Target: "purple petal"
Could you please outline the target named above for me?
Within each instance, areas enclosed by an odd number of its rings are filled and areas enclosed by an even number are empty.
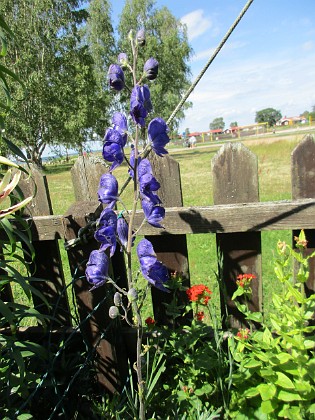
[[[100,187],[98,190],[98,200],[104,204],[110,204],[110,206],[113,202],[115,206],[115,203],[118,197],[118,183],[115,177],[110,173],[106,173],[101,176],[100,181]]]
[[[158,156],[162,156],[168,153],[164,146],[169,142],[169,138],[167,133],[169,130],[165,122],[162,118],[155,118],[148,124],[148,135],[149,139],[152,143],[152,148]]]
[[[120,66],[116,64],[112,64],[109,68],[108,73],[108,78],[110,87],[115,90],[119,91],[123,89],[125,85],[124,73]]]
[[[154,204],[149,200],[143,199],[141,203],[142,203],[142,207],[144,212],[145,217],[148,223],[153,226],[159,228],[163,228],[163,227],[160,223],[165,217],[165,210],[162,206]]]
[[[86,278],[89,283],[94,286],[89,290],[92,290],[105,284],[108,276],[109,259],[105,253],[98,250],[95,250],[91,252],[86,268],[85,272]]]

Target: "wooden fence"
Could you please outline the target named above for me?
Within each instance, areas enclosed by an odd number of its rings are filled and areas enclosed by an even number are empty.
[[[142,227],[140,234],[145,236],[152,242],[158,257],[170,270],[182,273],[184,285],[190,286],[189,262],[186,235],[198,233],[211,233],[216,235],[217,247],[222,257],[221,275],[224,280],[228,296],[228,307],[233,320],[240,320],[239,315],[230,299],[235,289],[237,274],[249,272],[258,276],[253,282],[253,295],[251,306],[253,310],[262,310],[261,230],[292,230],[292,236],[300,229],[305,229],[309,245],[308,252],[315,250],[315,140],[308,134],[293,152],[291,164],[292,186],[292,201],[259,202],[257,157],[241,143],[227,143],[220,149],[212,160],[214,205],[205,207],[183,207],[179,164],[169,156],[162,158],[150,156],[155,175],[161,184],[159,195],[166,209],[165,229],[156,229],[147,224]],[[31,216],[29,223],[37,256],[34,265],[35,276],[47,279],[39,288],[50,302],[51,309],[41,307],[41,302],[35,301],[41,311],[55,315],[57,321],[51,323],[50,329],[57,334],[73,330],[66,294],[59,295],[66,285],[59,250],[58,239],[69,241],[76,238],[88,222],[97,218],[102,208],[96,197],[100,175],[104,172],[104,166],[85,157],[79,157],[71,171],[76,200],[65,215],[53,215],[45,177],[35,170],[33,174],[38,190],[37,195],[29,209]],[[74,288],[80,318],[85,321],[80,331],[89,341],[92,347],[96,345],[98,377],[99,382],[111,392],[119,388],[128,371],[128,357],[133,358],[135,349],[132,344],[130,329],[116,325],[117,329],[110,331],[100,340],[101,333],[112,323],[108,316],[108,308],[112,303],[110,297],[102,304],[108,286],[101,287],[91,293],[84,277],[84,263],[88,258],[91,251],[99,246],[92,237],[67,251],[71,274],[76,280]],[[162,303],[170,296],[153,288],[152,293],[154,316],[159,323],[167,323],[167,316]],[[125,263],[122,253],[118,250],[113,257],[112,274],[121,287],[127,287]],[[310,276],[307,285],[307,294],[315,293],[315,268],[313,260],[310,264]],[[22,187],[26,193],[33,188],[32,180],[24,180]],[[135,221],[137,227],[142,223],[142,212],[138,212]],[[99,304],[98,310],[89,318],[90,312]],[[39,334],[46,335],[42,330],[32,328]],[[11,299],[11,295],[7,290],[7,299]],[[31,326],[26,333],[31,334]],[[58,302],[58,311],[54,309]]]

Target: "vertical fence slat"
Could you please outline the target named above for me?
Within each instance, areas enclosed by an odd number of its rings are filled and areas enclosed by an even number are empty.
[[[168,268],[169,272],[178,272],[182,277],[184,286],[190,287],[190,281],[188,257],[187,242],[186,235],[170,235],[166,237],[163,235],[158,236],[148,236],[147,238],[152,244],[159,260]],[[181,207],[183,205],[179,163],[167,155],[162,158],[152,153],[149,158],[151,162],[154,174],[161,186],[158,193],[164,207]],[[171,296],[152,287],[152,297],[154,312],[154,316],[156,321],[162,324],[167,324],[169,321],[163,302],[170,303]],[[180,302],[185,301],[185,294],[181,293],[179,298]]]
[[[33,241],[35,253],[35,259],[31,266],[32,276],[48,280],[31,284],[38,289],[45,297],[51,306],[49,309],[37,296],[33,296],[34,305],[41,313],[46,314],[53,315],[58,321],[67,326],[71,325],[71,318],[67,295],[64,290],[65,282],[64,275],[62,267],[58,240],[48,240],[44,243],[39,241]],[[32,178],[26,177],[19,184],[25,196],[33,195],[35,190],[35,183],[37,188],[36,194],[27,208],[25,209],[25,213],[35,216],[49,215],[53,213],[46,176],[45,176],[32,164],[31,169]]]
[[[291,165],[292,199],[315,198],[315,141],[313,135],[306,135],[303,139],[296,147],[291,154]],[[307,296],[315,293],[315,258],[311,258],[309,261],[309,278],[305,286]],[[308,255],[315,251],[315,229],[309,229],[304,231],[308,242],[308,246],[304,253]],[[299,231],[293,231],[293,243],[294,241],[294,236],[299,236]]]
[[[112,298],[113,292],[107,285],[90,292],[91,287],[85,279],[85,269],[86,263],[92,250],[98,249],[100,245],[93,237],[86,242],[68,250],[70,269],[76,279],[74,287],[80,319],[83,323],[81,327],[82,332],[96,351],[97,355],[96,365],[97,369],[98,382],[110,392],[114,393],[120,388],[128,374],[128,361],[122,334],[119,328],[114,331],[110,326],[114,322],[108,317],[109,308],[112,304]],[[98,218],[103,207],[97,200],[97,193],[100,177],[106,170],[103,165],[85,157],[80,157],[75,164],[71,171],[74,185],[76,199],[80,200],[70,207],[65,217],[65,239],[69,240],[77,238],[80,229],[85,226],[91,218]],[[112,269],[114,278],[121,287],[125,287],[126,279],[122,254],[117,248]],[[101,304],[91,317],[90,316],[96,305]],[[101,334],[106,331],[104,337],[99,341]]]
[[[235,233],[229,234],[221,233],[216,235],[218,253],[222,256],[222,267],[219,267],[221,277],[224,283],[227,295],[227,303],[229,320],[226,319],[223,309],[223,296],[221,296],[222,306],[222,314],[224,318],[225,326],[239,327],[242,321],[242,316],[237,310],[231,298],[236,288],[236,280],[238,275],[244,273],[251,273],[258,277],[252,281],[252,288],[253,292],[250,304],[250,308],[255,311],[262,311],[261,243],[261,236],[260,232],[247,232],[245,233]],[[259,201],[257,162],[256,156],[240,143],[228,143],[221,147],[221,148],[212,160],[213,184],[213,196],[215,205],[224,204],[246,203]]]

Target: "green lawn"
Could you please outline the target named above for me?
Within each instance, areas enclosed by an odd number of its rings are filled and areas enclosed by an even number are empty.
[[[262,141],[258,144],[244,143],[258,158],[258,165],[260,192],[260,201],[291,199],[290,160],[291,152],[305,134],[288,135],[279,137],[274,142]],[[219,147],[201,147],[200,145],[193,149],[178,148],[173,150],[170,148],[171,156],[180,163],[184,206],[203,206],[213,204],[212,192],[211,161]],[[210,234],[201,234],[199,235],[188,235],[189,259],[191,278],[193,284],[204,283],[209,284],[211,288],[215,290],[215,273],[217,269],[215,236]],[[57,166],[50,166],[46,173],[55,215],[65,213],[74,200],[74,195],[72,190],[70,169],[72,165],[63,165],[63,167]],[[274,286],[273,260],[273,255],[278,239],[291,242],[291,235],[289,231],[277,232],[262,232],[263,279],[265,299],[265,308],[267,312],[270,304],[269,297]],[[125,182],[127,171],[127,166],[123,165],[114,172],[121,186]],[[123,200],[129,207],[131,203],[131,183],[123,195]]]

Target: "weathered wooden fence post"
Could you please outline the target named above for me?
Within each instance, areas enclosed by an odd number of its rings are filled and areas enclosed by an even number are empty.
[[[224,297],[221,296],[223,318],[225,326],[239,327],[243,320],[241,315],[237,310],[234,303],[231,298],[236,288],[236,280],[238,275],[244,273],[251,273],[258,277],[252,281],[252,288],[253,292],[250,307],[253,311],[262,311],[261,240],[261,236],[260,232],[232,233],[222,233],[216,234],[218,255],[222,255],[222,262],[223,266],[219,268],[219,273],[225,287],[229,321],[225,315],[223,301]],[[240,143],[226,143],[218,152],[212,160],[213,182],[213,197],[215,205],[224,204],[249,203],[259,201],[257,159],[255,155],[248,149]]]
[[[292,193],[292,199],[315,198],[315,141],[313,135],[306,135],[300,143],[296,146],[291,155],[291,171]],[[310,271],[309,279],[305,286],[307,296],[315,293],[315,258],[309,259],[309,273]],[[308,255],[315,251],[315,229],[307,229],[305,232],[308,243],[307,249],[303,252]],[[299,231],[294,230],[293,233],[293,243],[295,243],[294,236],[299,236]]]
[[[103,286],[90,293],[90,287],[84,276],[86,263],[92,250],[99,248],[100,244],[91,236],[88,241],[68,249],[68,255],[71,273],[75,278],[74,288],[79,312],[82,324],[81,330],[92,346],[96,347],[97,357],[97,371],[99,383],[109,391],[113,393],[120,388],[128,372],[127,358],[122,336],[118,330],[112,328],[114,322],[109,318],[108,311],[112,303],[112,290],[107,286]],[[107,171],[103,164],[87,157],[80,156],[71,171],[75,194],[77,202],[72,205],[65,216],[65,237],[67,241],[77,238],[81,228],[85,227],[89,220],[96,219],[102,210],[102,206],[97,200],[97,192],[101,175]],[[119,278],[120,287],[125,287],[124,264],[119,264],[119,249],[113,266],[114,278]],[[91,317],[89,317],[98,304],[98,308]],[[100,336],[106,331],[104,338]]]
[[[47,299],[52,308],[48,308],[35,294],[33,297],[35,308],[44,314],[53,315],[56,320],[60,321],[61,325],[71,326],[71,318],[67,295],[65,291],[65,282],[59,249],[58,238],[51,240],[46,240],[44,245],[39,241],[33,241],[33,245],[35,250],[35,260],[31,265],[30,269],[33,276],[39,278],[47,280],[45,281],[32,283],[32,286],[37,288]],[[34,193],[36,184],[36,194],[33,199],[27,207],[24,213],[33,216],[45,216],[53,214],[47,181],[46,177],[39,171],[35,165],[30,166],[31,177],[24,176],[19,185],[22,190],[25,197],[35,194]],[[29,259],[25,254],[25,259]],[[59,325],[54,322],[54,326]]]
[[[180,274],[183,281],[183,285],[189,287],[190,281],[187,244],[186,235],[182,234],[178,235],[168,235],[167,237],[162,233],[161,235],[151,236],[147,237],[152,243],[158,258],[168,268],[169,272],[175,273],[176,272]],[[182,207],[183,205],[179,163],[167,155],[162,158],[151,152],[149,159],[152,165],[154,175],[157,179],[161,186],[158,193],[164,207]],[[165,324],[169,324],[169,318],[166,313],[166,309],[162,302],[170,303],[171,295],[152,288],[152,297],[155,319],[158,323]],[[185,301],[185,294],[181,292],[180,301]]]

